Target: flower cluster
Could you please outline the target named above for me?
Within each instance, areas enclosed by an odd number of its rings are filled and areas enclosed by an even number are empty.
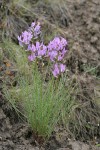
[[[55,77],[56,77],[60,74],[65,71],[66,67],[65,65],[60,62],[63,60],[63,59],[67,51],[66,49],[67,43],[67,42],[64,38],[60,37],[59,39],[59,37],[55,37],[52,42],[51,40],[50,43],[48,45],[48,55],[50,59],[54,64],[52,72],[54,76]]]
[[[40,28],[41,29],[40,23],[38,21],[37,25],[35,22],[32,22],[31,27],[30,26],[28,30],[30,31],[28,32],[32,32],[34,36],[34,38],[38,38],[38,36],[41,32]]]
[[[25,45],[28,45],[30,42],[33,36],[31,32],[24,31],[24,33],[23,31],[21,36],[18,36],[19,43],[22,47],[25,43]]]
[[[37,57],[38,58],[43,58],[48,57],[51,62],[53,67],[52,68],[52,75],[53,73],[54,77],[58,77],[58,75],[64,72],[66,68],[67,67],[63,64],[62,63],[64,57],[67,51],[66,46],[67,46],[67,42],[66,39],[65,39],[61,37],[56,37],[51,41],[50,41],[48,45],[44,45],[44,43],[39,41],[38,38],[41,33],[41,27],[39,23],[37,23],[33,22],[29,28],[28,31],[26,31],[22,32],[21,36],[18,36],[18,38],[20,46],[26,46],[28,51],[32,52],[31,53],[28,57],[29,60],[31,61],[35,61]]]
[[[28,50],[32,51],[31,52],[31,55],[28,56],[28,58],[30,61],[34,61],[36,58],[40,58],[46,55],[47,49],[47,48],[44,44],[37,41],[36,44],[37,45],[32,44],[28,45]]]
[[[18,38],[20,46],[29,45],[33,37],[34,39],[38,38],[38,37],[41,32],[40,28],[41,28],[39,24],[40,23],[36,24],[34,21],[31,25],[31,27],[29,27],[28,31],[26,31],[22,32],[22,35],[20,36],[18,36]]]
[[[49,45],[48,43],[48,54],[50,58],[51,61],[59,61],[63,60],[64,56],[66,53],[66,48],[67,42],[64,38],[60,37],[62,38],[56,37],[55,37],[53,41],[50,41]]]

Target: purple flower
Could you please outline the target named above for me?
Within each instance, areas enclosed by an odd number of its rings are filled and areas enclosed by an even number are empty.
[[[62,54],[58,56],[58,61],[61,61],[63,59],[63,55]]]
[[[37,22],[32,22],[31,26],[29,27],[28,31],[32,33],[35,39],[39,37],[38,36],[41,32],[40,28],[41,29],[40,23],[39,22],[35,23]]]
[[[31,55],[28,57],[30,61],[32,61],[36,59],[37,57],[40,58],[43,56],[45,56],[47,51],[47,48],[44,44],[37,41],[36,43],[36,47],[34,44],[30,45],[28,45],[28,50],[32,51],[31,52]]]
[[[59,50],[59,46],[60,40],[58,37],[55,37],[52,42],[51,40],[50,43],[48,45],[48,49],[49,51],[56,50],[56,51]]]
[[[65,48],[60,51],[59,52],[58,59],[56,60],[60,61],[63,60],[64,57],[67,51]]]
[[[34,27],[34,32],[38,33],[36,34],[40,33],[40,30],[41,26],[40,25],[36,25],[35,29]]]
[[[38,23],[34,29],[34,36],[36,39],[41,32],[40,29],[41,27]]]
[[[57,51],[61,50],[65,47],[67,46],[67,42],[66,39],[65,39],[61,37],[59,38],[60,37],[56,37],[51,41],[50,42],[48,46],[48,48],[51,52],[51,50],[57,50]]]
[[[48,51],[48,56],[49,56],[51,61],[55,61],[55,57],[56,58],[58,53],[56,52],[58,51],[50,51],[49,53]]]
[[[54,66],[54,70],[52,72],[55,78],[56,77],[58,76],[60,72],[59,69],[58,64],[55,64]]]
[[[61,64],[60,64],[59,68],[60,66],[60,71],[63,72],[65,72],[66,66],[67,65]]]
[[[52,72],[54,77],[59,77],[57,76],[61,74],[61,73],[65,72],[66,66],[67,65],[61,64],[57,64],[57,62],[54,66],[53,71]]]
[[[33,22],[31,24],[31,28],[33,28],[36,24],[37,23]]]
[[[31,50],[31,44],[29,44],[27,50]]]
[[[68,43],[67,43],[66,39],[62,38],[61,37],[61,42],[64,47],[67,46]]]
[[[18,37],[19,43],[20,46],[23,47],[23,42],[21,42],[20,37]]]
[[[41,45],[40,49],[38,51],[38,56],[45,56],[46,55],[47,47],[45,45]]]
[[[39,57],[41,57],[45,55],[46,55],[47,48],[43,43],[37,42],[36,43],[36,49]]]
[[[58,38],[60,37],[56,37],[51,41],[50,42],[48,45],[48,56],[49,56],[51,61],[61,61],[64,57],[64,56],[66,53],[67,52],[66,47],[67,43],[66,39],[62,38],[63,37]]]
[[[65,55],[67,51],[65,48],[66,47],[64,47],[61,52],[63,56],[64,55]]]
[[[24,31],[24,33],[23,31],[21,36],[18,36],[18,38],[20,46],[23,46],[23,44],[28,45],[30,42],[33,36],[31,32]]]
[[[30,61],[34,61],[36,57],[33,53],[33,56],[32,54],[28,56],[28,58]]]
[[[31,45],[30,43],[28,46],[28,50],[32,51],[33,52],[37,51],[36,50],[36,48],[34,44]]]
[[[36,49],[39,50],[40,48],[40,44],[41,46],[40,42],[36,41]]]

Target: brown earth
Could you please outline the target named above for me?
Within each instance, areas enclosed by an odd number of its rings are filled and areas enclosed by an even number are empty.
[[[56,19],[58,20],[59,26],[64,32],[65,37],[68,39],[69,45],[69,54],[66,62],[68,66],[72,73],[73,75],[77,70],[77,72],[81,85],[88,85],[88,94],[90,98],[93,93],[93,92],[95,88],[99,85],[99,81],[98,79],[100,76],[100,0],[76,0],[78,1],[70,0],[66,0],[67,5],[66,6],[67,10],[65,15],[64,12],[64,8],[65,6],[62,7],[60,12],[57,8],[54,16],[53,10],[54,11],[52,7],[46,6],[41,3],[38,4],[39,9],[40,9],[41,13],[45,11],[45,12],[44,16],[53,24],[55,20]],[[9,103],[3,98],[2,89],[2,70],[0,70],[0,91],[1,89],[0,96],[0,150],[37,150],[41,149],[50,150],[99,150],[100,148],[92,145],[100,144],[100,127],[98,130],[98,136],[97,141],[91,141],[87,143],[89,144],[84,144],[83,142],[79,142],[80,138],[76,139],[79,141],[71,140],[67,132],[63,129],[58,129],[52,137],[42,146],[39,145],[34,138],[32,134],[32,132],[29,128],[26,123],[25,124],[11,107]],[[89,72],[87,75],[83,73],[88,70],[84,69],[88,66],[97,68],[95,72]],[[100,97],[99,89],[95,94],[99,95]],[[38,8],[35,10],[38,12]],[[60,136],[60,138],[59,139],[58,132]]]

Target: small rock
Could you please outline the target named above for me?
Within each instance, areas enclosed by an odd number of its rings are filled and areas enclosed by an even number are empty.
[[[91,38],[91,43],[97,43],[95,42],[99,39],[95,36],[94,36],[92,37]]]
[[[89,145],[85,144],[81,142],[75,141],[70,141],[70,143],[72,146],[72,150],[89,150]]]

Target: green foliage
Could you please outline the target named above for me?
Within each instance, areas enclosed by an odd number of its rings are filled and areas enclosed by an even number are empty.
[[[19,46],[10,40],[6,39],[5,40],[4,38],[3,43],[1,46],[3,49],[4,55],[8,57],[9,58],[12,63],[13,61],[14,66],[15,64],[15,69],[13,70],[15,70],[22,75],[23,74],[24,76],[28,74],[29,74],[29,66],[28,62],[27,55],[24,49]]]
[[[27,77],[22,77],[24,76],[19,77],[18,84],[20,86],[16,87],[19,88],[14,92],[15,87],[14,89],[13,86],[11,90],[7,90],[5,87],[5,90],[4,90],[6,98],[10,98],[8,99],[14,108],[16,107],[17,109],[17,104],[20,103],[21,103],[21,108],[23,108],[24,115],[26,116],[27,120],[35,133],[44,137],[49,137],[57,124],[58,120],[59,122],[60,114],[61,110],[63,109],[66,97],[66,91],[62,81],[59,81],[57,84],[54,79],[51,80],[46,83],[41,79],[41,76],[36,67],[33,66],[32,71],[31,79],[31,83],[30,84],[30,79]],[[16,92],[17,94],[17,95],[15,94]]]
[[[2,61],[4,54],[2,48],[0,48],[0,60]]]
[[[73,80],[70,80],[67,76],[66,78],[66,83],[67,81],[66,90],[66,97],[65,101],[64,106],[61,112],[61,119],[65,127],[67,128],[71,118],[71,116],[74,112],[75,114],[75,109],[80,106],[79,105],[79,104],[76,100],[76,96],[79,89],[78,90],[77,84],[73,85]]]

